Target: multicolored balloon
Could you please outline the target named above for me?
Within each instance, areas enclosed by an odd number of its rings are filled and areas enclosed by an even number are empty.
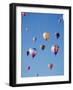
[[[56,55],[57,54],[59,50],[59,46],[56,44],[57,45],[53,45],[51,48],[51,52],[55,54]]]
[[[48,32],[44,32],[43,34],[43,38],[44,40],[48,40],[50,37]]]
[[[43,51],[45,49],[45,45],[40,45],[40,47]]]
[[[50,69],[52,69],[54,65],[52,64],[48,64],[48,69],[52,70]]]

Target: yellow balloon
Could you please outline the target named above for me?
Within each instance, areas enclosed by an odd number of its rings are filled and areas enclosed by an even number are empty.
[[[49,38],[49,33],[48,32],[44,32],[43,34],[43,38],[44,40],[48,40]]]

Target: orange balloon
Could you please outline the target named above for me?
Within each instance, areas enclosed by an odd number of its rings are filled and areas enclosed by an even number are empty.
[[[49,38],[49,33],[48,32],[44,32],[43,34],[43,38],[44,40],[48,40]]]

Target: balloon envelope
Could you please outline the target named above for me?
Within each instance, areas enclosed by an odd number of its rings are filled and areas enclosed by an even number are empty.
[[[28,66],[27,69],[30,70],[30,66]]]
[[[48,40],[49,38],[49,33],[48,32],[44,32],[43,34],[43,38],[44,40]]]
[[[45,45],[40,45],[40,47],[43,51],[45,49]]]
[[[56,32],[55,35],[57,39],[60,37],[60,33]]]
[[[48,64],[48,68],[51,69],[52,69],[54,65],[52,64]]]
[[[57,45],[53,45],[51,48],[51,52],[55,54],[56,55],[57,54],[59,50],[59,46]]]

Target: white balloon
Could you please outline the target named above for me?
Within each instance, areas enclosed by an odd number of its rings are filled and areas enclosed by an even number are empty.
[[[55,47],[53,45],[51,48],[51,52],[55,53],[54,52]]]
[[[29,52],[31,56],[34,50],[31,48],[29,48]]]

